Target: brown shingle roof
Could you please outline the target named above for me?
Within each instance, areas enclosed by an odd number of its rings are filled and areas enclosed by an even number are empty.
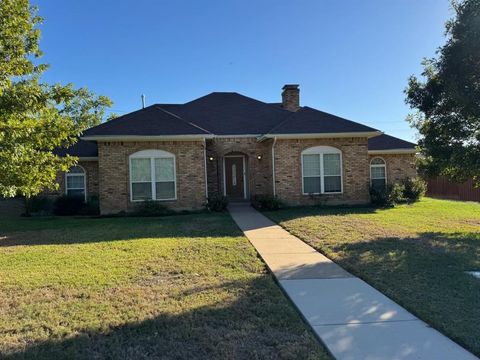
[[[279,134],[294,134],[323,133],[368,132],[374,132],[379,130],[330,114],[308,107],[304,107],[288,116],[288,117],[281,123],[267,133],[272,135]]]
[[[98,157],[98,147],[96,141],[87,141],[79,139],[77,143],[72,146],[68,148],[63,148],[55,150],[54,153],[60,156],[70,155],[80,157]]]
[[[415,149],[416,144],[385,134],[371,138],[368,141],[368,150],[383,150],[404,149]]]
[[[84,132],[83,137],[92,136],[133,135],[140,136],[165,135],[195,135],[208,134],[210,133],[197,125],[189,122],[170,112],[162,108],[158,105],[153,105],[143,109],[124,115],[89,129]]]
[[[237,93],[215,92],[184,104],[157,104],[125,115],[90,129],[85,132],[84,136],[139,135],[180,135],[203,134],[226,135],[250,135],[279,134],[345,132],[354,132],[377,131],[372,128],[340,117],[307,107],[293,113],[284,109],[276,104],[270,104],[241,95]]]
[[[295,113],[283,109],[279,103],[267,103],[232,92],[215,92],[184,104],[156,104],[120,117],[87,130],[83,135],[88,137],[103,136],[169,136],[194,135],[198,136],[231,135],[319,134],[338,133],[373,132],[378,130],[337,116],[308,107],[303,107]],[[387,135],[381,135],[369,139],[369,150],[408,149],[414,149],[415,144]],[[98,151],[95,142],[80,141],[68,150],[59,150],[59,153],[87,157],[97,156]]]

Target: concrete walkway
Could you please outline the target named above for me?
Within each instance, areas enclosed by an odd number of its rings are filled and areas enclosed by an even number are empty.
[[[229,209],[231,216],[256,249],[278,281],[284,291],[331,353],[336,359],[355,360],[370,359],[374,360],[417,359],[453,360],[476,359],[476,357],[420,320],[362,280],[352,275],[305,243],[278,226],[246,203],[230,204]]]

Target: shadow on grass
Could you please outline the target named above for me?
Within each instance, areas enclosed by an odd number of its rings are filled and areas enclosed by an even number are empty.
[[[264,211],[264,214],[270,218],[283,221],[287,221],[309,216],[330,216],[334,215],[338,216],[356,214],[373,214],[389,208],[380,208],[368,205],[348,206],[340,205],[338,206],[300,206],[290,207],[277,211]]]
[[[221,237],[242,236],[242,234],[234,224],[228,214],[210,214],[179,215],[164,217],[153,217],[103,218],[97,219],[79,218],[21,218],[10,222],[0,223],[0,247],[46,245],[75,244],[111,241],[130,240],[138,238],[146,238],[150,237],[159,238],[182,237]]]
[[[81,330],[79,334],[69,338],[55,339],[28,345],[24,350],[0,356],[4,360],[31,359],[225,359],[290,359],[303,358],[330,359],[285,298],[269,276],[263,276],[254,280],[229,282],[218,287],[194,288],[177,295],[183,306],[189,307],[187,311],[182,311],[182,306],[178,306],[178,313],[166,313],[158,315],[154,318],[110,328],[104,332],[92,330]],[[190,303],[205,296],[215,297],[215,290],[235,294],[233,301],[220,301],[208,306],[195,307]],[[162,303],[158,304],[160,311]]]
[[[292,221],[288,226],[289,230],[301,236],[311,245],[331,258],[349,272],[363,279],[410,311],[474,353],[480,356],[480,280],[464,273],[466,270],[480,270],[480,232],[412,232],[405,234],[388,234],[389,230],[384,228],[379,224],[364,224],[360,221],[345,224],[354,229],[359,226],[357,235],[343,237],[344,229],[334,227],[343,225],[341,219],[334,225],[325,222],[325,233],[319,236],[314,227],[303,226],[303,218],[315,216],[320,227],[323,221],[329,221],[326,216],[338,215],[367,214],[384,211],[370,207],[347,208],[315,207],[301,207],[282,210],[278,212],[266,212],[267,216],[278,222]]]
[[[363,279],[425,321],[474,353],[480,355],[480,284],[480,280],[466,274],[465,271],[480,269],[480,233],[456,233],[424,232],[408,238],[392,237],[384,237],[372,238],[367,241],[345,242],[329,246],[327,253],[331,251],[337,254],[336,262],[350,272]]]

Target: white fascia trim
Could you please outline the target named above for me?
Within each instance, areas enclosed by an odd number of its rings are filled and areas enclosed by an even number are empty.
[[[370,150],[369,149],[368,154],[372,155],[379,154],[414,154],[418,152],[414,149],[389,149],[387,150]]]
[[[361,137],[365,137],[369,138],[381,135],[384,132],[376,131],[374,132],[353,132],[331,133],[317,133],[295,134],[270,134],[262,135],[256,134],[234,135],[215,135],[211,134],[197,135],[168,135],[158,136],[118,135],[102,135],[82,136],[81,139],[88,141],[151,141],[168,140],[191,141],[207,139],[222,138],[257,138],[258,141],[262,141],[270,138],[285,139],[302,139],[325,138],[340,138]]]
[[[164,140],[193,141],[197,140],[210,139],[214,137],[214,135],[206,134],[199,135],[175,135],[153,136],[124,135],[121,136],[117,135],[86,136],[80,138],[83,140],[96,141],[155,141]]]
[[[212,137],[217,138],[257,138],[261,136],[261,134],[242,134],[238,135],[238,134],[236,135],[215,135]]]
[[[301,139],[324,138],[340,138],[361,137],[365,137],[369,138],[381,135],[384,132],[376,131],[371,132],[353,132],[331,133],[316,133],[294,134],[267,134],[260,137],[257,141],[261,141],[267,138],[288,139]]]
[[[98,161],[98,157],[79,157],[79,159],[78,157],[79,161]]]

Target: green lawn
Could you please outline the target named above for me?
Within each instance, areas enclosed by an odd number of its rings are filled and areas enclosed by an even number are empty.
[[[62,218],[0,219],[0,359],[103,359],[214,358],[265,359],[329,358],[270,276],[252,247],[227,214],[201,214],[154,218],[124,218],[84,219]]]
[[[307,207],[286,209],[265,214],[288,230],[310,244],[355,275],[360,277],[474,353],[480,356],[480,280],[464,273],[469,270],[480,270],[480,204],[430,199],[426,198],[413,205],[403,205],[392,209],[376,210],[369,208],[333,208]]]

